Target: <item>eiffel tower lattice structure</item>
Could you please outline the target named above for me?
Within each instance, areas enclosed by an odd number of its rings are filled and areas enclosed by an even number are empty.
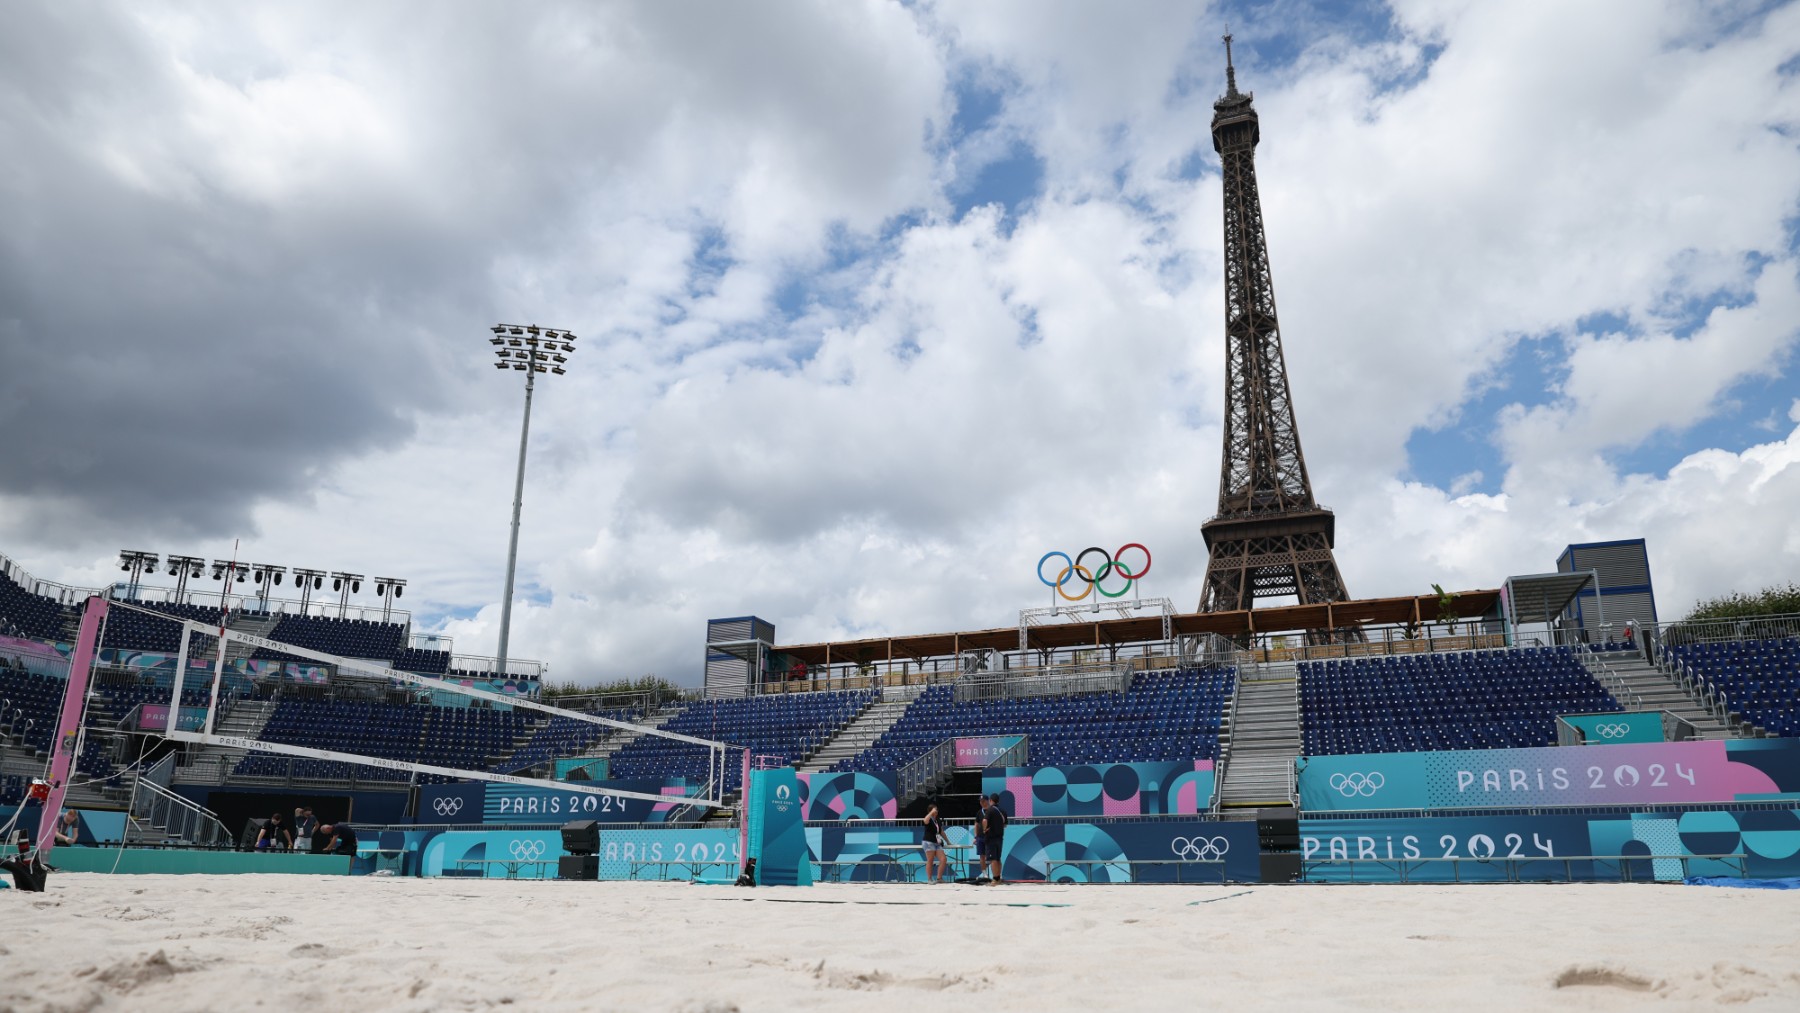
[[[1283,353],[1254,162],[1254,150],[1261,136],[1252,94],[1238,92],[1231,56],[1231,36],[1226,35],[1227,93],[1216,102],[1210,133],[1222,164],[1226,343],[1225,415],[1218,513],[1201,528],[1210,553],[1200,611],[1251,610],[1259,598],[1294,597],[1302,604],[1323,604],[1349,598],[1334,557],[1335,517],[1315,501],[1300,443]],[[1364,639],[1360,628],[1308,633],[1313,642]]]

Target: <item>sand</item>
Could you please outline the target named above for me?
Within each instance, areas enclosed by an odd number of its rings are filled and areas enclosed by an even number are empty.
[[[787,890],[672,884],[517,882],[285,876],[122,876],[64,873],[43,896],[0,891],[0,1010],[470,1009],[764,1011],[815,1010],[972,1010],[1274,1008],[1459,1009],[1680,1009],[1732,1004],[1751,1009],[1800,1009],[1800,893],[1649,885],[1128,887],[827,885]]]

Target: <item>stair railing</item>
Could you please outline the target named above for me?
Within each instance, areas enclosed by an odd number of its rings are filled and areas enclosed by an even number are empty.
[[[182,839],[199,846],[214,847],[230,846],[234,838],[213,812],[147,778],[140,778],[134,790],[131,808],[135,813],[142,806],[142,822],[154,828],[159,826],[167,837]]]
[[[1628,701],[1633,709],[1642,708],[1642,698],[1627,685],[1622,676],[1601,660],[1591,647],[1585,645],[1578,653],[1578,657],[1589,675],[1609,691],[1621,705]]]
[[[908,804],[925,791],[936,785],[946,771],[955,769],[955,738],[947,738],[913,761],[901,767],[896,773],[896,782],[901,806]]]

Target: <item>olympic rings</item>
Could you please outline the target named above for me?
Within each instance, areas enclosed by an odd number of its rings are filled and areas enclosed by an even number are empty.
[[[1333,773],[1328,781],[1331,787],[1347,798],[1358,796],[1371,796],[1385,786],[1385,777],[1380,771],[1365,774],[1361,772],[1341,773]]]
[[[1072,558],[1065,552],[1054,550],[1043,555],[1037,565],[1037,575],[1040,581],[1054,590],[1058,596],[1067,601],[1074,602],[1084,600],[1093,592],[1108,598],[1119,598],[1129,592],[1136,581],[1148,573],[1152,564],[1151,552],[1142,543],[1127,543],[1112,554],[1097,546],[1090,546]],[[1122,558],[1125,551],[1136,548],[1145,556],[1141,568],[1134,570],[1127,566]],[[1124,577],[1126,584],[1116,591],[1107,591],[1101,583],[1115,572]],[[1043,565],[1053,558],[1060,558],[1064,564],[1053,580],[1046,578]],[[1064,590],[1065,585],[1077,579],[1084,585],[1081,593],[1073,595]],[[1083,562],[1092,554],[1097,554],[1104,560],[1096,569],[1090,569]]]
[[[509,850],[514,858],[524,861],[538,860],[546,850],[546,844],[543,840],[516,839],[510,843]]]

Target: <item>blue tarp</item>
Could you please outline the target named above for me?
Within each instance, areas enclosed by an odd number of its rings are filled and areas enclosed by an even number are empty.
[[[1684,882],[1689,885],[1777,890],[1800,890],[1800,878],[1750,879],[1731,877],[1689,877]]]

